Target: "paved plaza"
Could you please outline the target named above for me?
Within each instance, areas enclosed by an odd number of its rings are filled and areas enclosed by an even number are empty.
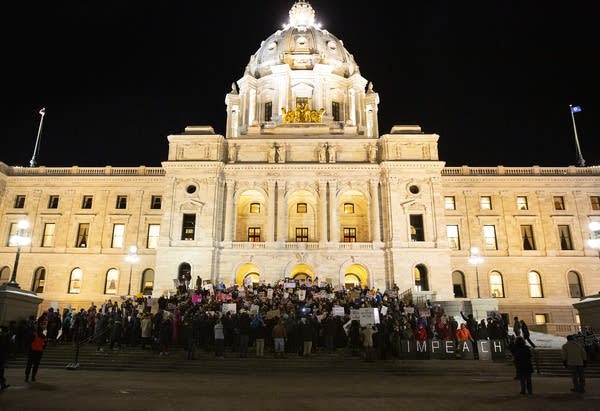
[[[520,395],[518,382],[513,379],[510,367],[504,372],[461,375],[461,368],[449,369],[458,362],[424,362],[428,368],[427,375],[410,375],[410,372],[378,371],[356,373],[332,372],[306,373],[292,370],[271,372],[268,359],[262,364],[250,366],[239,359],[239,372],[219,372],[219,361],[210,361],[203,372],[188,373],[168,372],[116,372],[104,371],[48,369],[40,368],[37,382],[29,385],[23,381],[23,369],[10,368],[5,371],[10,387],[0,394],[0,410],[14,411],[27,410],[83,410],[87,411],[186,410],[421,410],[545,410],[598,410],[600,402],[600,378],[588,378],[585,394],[570,393],[570,378],[533,375],[534,396]],[[440,375],[430,375],[436,372],[430,367],[440,367]],[[479,367],[478,362],[469,362],[468,367]],[[414,362],[413,368],[418,369],[420,362]]]

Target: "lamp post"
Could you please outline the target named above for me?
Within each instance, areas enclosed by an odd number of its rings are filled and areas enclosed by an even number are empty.
[[[133,245],[131,246],[130,246],[128,255],[125,258],[126,261],[130,263],[130,270],[129,277],[128,290],[127,295],[129,296],[131,295],[131,291],[132,273],[133,264],[139,261],[139,257],[137,254],[137,246]]]
[[[29,222],[24,219],[17,222],[17,230],[15,234],[10,237],[10,245],[16,245],[17,249],[12,274],[10,280],[7,284],[8,285],[16,288],[20,288],[18,283],[16,282],[16,278],[21,249],[22,246],[26,246],[31,243],[31,239],[28,234],[27,230],[29,227]]]
[[[600,222],[594,221],[593,221],[589,223],[588,227],[590,231],[590,237],[588,240],[588,245],[592,248],[598,251],[598,255],[600,259]]]
[[[478,298],[480,298],[480,290],[478,270],[478,265],[484,262],[484,258],[480,255],[480,251],[478,247],[471,247],[470,251],[470,255],[468,261],[469,263],[474,265],[475,267],[476,275],[477,297]]]

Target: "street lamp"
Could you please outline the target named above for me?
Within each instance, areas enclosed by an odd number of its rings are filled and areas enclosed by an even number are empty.
[[[133,264],[139,261],[139,257],[137,254],[137,246],[133,245],[131,246],[130,246],[128,255],[125,258],[126,261],[130,263],[130,271],[129,276],[128,291],[127,295],[129,296],[131,295],[131,291],[132,273]]]
[[[470,251],[470,255],[468,261],[469,263],[474,265],[475,266],[476,276],[477,294],[477,298],[480,298],[480,290],[478,270],[478,264],[479,264],[483,263],[484,259],[483,258],[480,254],[480,251],[478,247],[471,247]]]
[[[20,288],[18,283],[16,282],[16,278],[17,272],[21,249],[22,246],[26,246],[31,243],[31,239],[28,234],[27,230],[29,227],[29,222],[24,219],[17,222],[17,230],[15,234],[10,237],[10,245],[17,246],[17,248],[14,265],[10,281],[6,284],[16,288]]]
[[[589,223],[588,227],[590,231],[590,239],[588,239],[588,245],[592,248],[598,250],[599,256],[600,258],[600,222],[596,221],[593,221]]]

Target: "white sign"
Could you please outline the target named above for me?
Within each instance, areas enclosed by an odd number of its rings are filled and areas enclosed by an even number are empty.
[[[350,320],[355,320],[360,321],[360,313],[359,309],[350,309]]]
[[[405,313],[410,314],[414,314],[414,307],[404,307],[404,309]]]
[[[340,306],[334,306],[332,310],[332,315],[335,316],[344,316],[344,307]]]
[[[268,299],[272,299],[273,297],[273,289],[271,288],[270,287],[267,291],[267,297]]]
[[[255,304],[252,304],[250,307],[250,313],[254,313],[255,314],[259,312],[259,306]]]
[[[380,311],[381,315],[385,316],[387,314],[388,308],[387,306],[382,306],[380,309]]]
[[[377,308],[359,308],[360,318],[360,325],[363,326],[377,324],[380,322],[379,317],[379,312]]]
[[[300,290],[297,290],[298,299],[301,301],[304,301],[305,299],[306,294],[306,290],[302,289],[298,289]]]
[[[292,281],[293,282],[287,282],[284,284],[284,288],[294,288],[296,287],[296,283]]]
[[[228,312],[230,312],[234,315],[237,311],[237,305],[234,303],[223,303],[222,306],[222,313],[225,314]]]

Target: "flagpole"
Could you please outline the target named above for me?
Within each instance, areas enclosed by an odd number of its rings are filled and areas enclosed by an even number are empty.
[[[39,148],[39,144],[41,133],[45,112],[45,108],[43,108],[38,112],[41,116],[38,131],[34,149],[32,157],[30,161],[30,167],[35,167],[36,165],[36,158]]]
[[[578,161],[580,167],[584,167],[585,165],[585,161],[582,155],[580,147],[578,138],[577,131],[574,114],[573,109],[573,107],[570,103],[569,108],[570,106],[570,112],[572,120],[575,141]]]

